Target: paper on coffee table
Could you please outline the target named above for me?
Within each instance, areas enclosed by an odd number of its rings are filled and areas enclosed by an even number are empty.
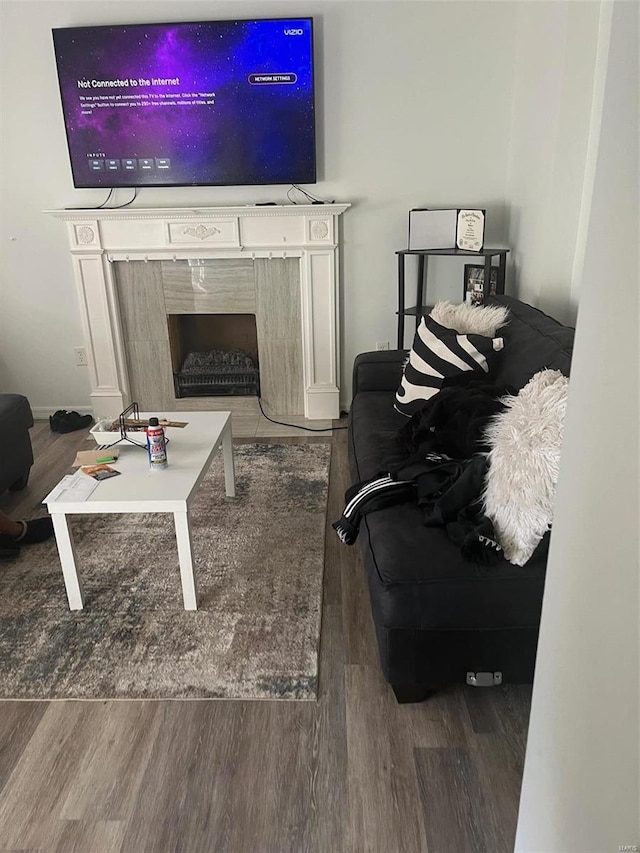
[[[99,481],[87,476],[79,469],[74,475],[66,475],[57,485],[45,498],[43,503],[60,502],[82,502],[87,500],[93,492],[99,486]]]

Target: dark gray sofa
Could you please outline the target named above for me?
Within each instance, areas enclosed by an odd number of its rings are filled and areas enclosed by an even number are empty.
[[[29,430],[34,424],[32,412],[28,399],[24,395],[9,393],[0,393],[0,494],[8,489],[14,491],[26,487],[33,462],[33,454]]]
[[[414,501],[370,512],[362,518],[358,542],[363,554],[382,670],[400,701],[420,701],[442,686],[460,681],[528,682],[532,681],[544,584],[548,533],[526,566],[517,567],[503,559],[490,568],[466,561],[442,528],[424,527],[422,511]],[[364,482],[402,462],[404,452],[397,441],[397,432],[407,420],[393,409],[406,351],[362,353],[355,359],[349,433],[349,458],[352,483]],[[537,371],[547,367],[569,374],[574,332],[536,309],[505,295],[489,301],[510,307],[510,322],[500,333],[506,343],[488,377],[494,384],[521,389]]]

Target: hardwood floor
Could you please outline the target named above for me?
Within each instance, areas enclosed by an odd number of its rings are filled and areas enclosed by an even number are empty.
[[[326,542],[326,559],[318,702],[168,701],[0,702],[0,851],[56,853],[369,853],[500,853],[513,848],[530,700],[530,687],[508,687],[480,690],[459,686],[418,705],[398,705],[380,673],[367,593],[358,549],[343,547],[328,523],[339,516],[347,483],[346,431],[334,432]],[[66,473],[77,449],[87,448],[83,433],[51,434],[47,423],[38,422],[31,432],[36,462],[26,491],[0,496],[0,507],[16,517],[29,516],[47,491]]]

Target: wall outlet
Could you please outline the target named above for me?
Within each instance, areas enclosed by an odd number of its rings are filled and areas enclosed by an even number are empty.
[[[377,342],[376,343],[376,351],[388,351],[390,348],[390,342],[388,341],[379,341]]]
[[[88,366],[88,360],[86,347],[74,347],[75,358],[75,362],[76,366]]]

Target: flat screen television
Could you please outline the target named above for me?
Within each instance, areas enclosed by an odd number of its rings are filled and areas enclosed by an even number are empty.
[[[289,184],[314,183],[316,176],[312,18],[288,18],[62,28],[52,32],[74,186],[80,188]]]

